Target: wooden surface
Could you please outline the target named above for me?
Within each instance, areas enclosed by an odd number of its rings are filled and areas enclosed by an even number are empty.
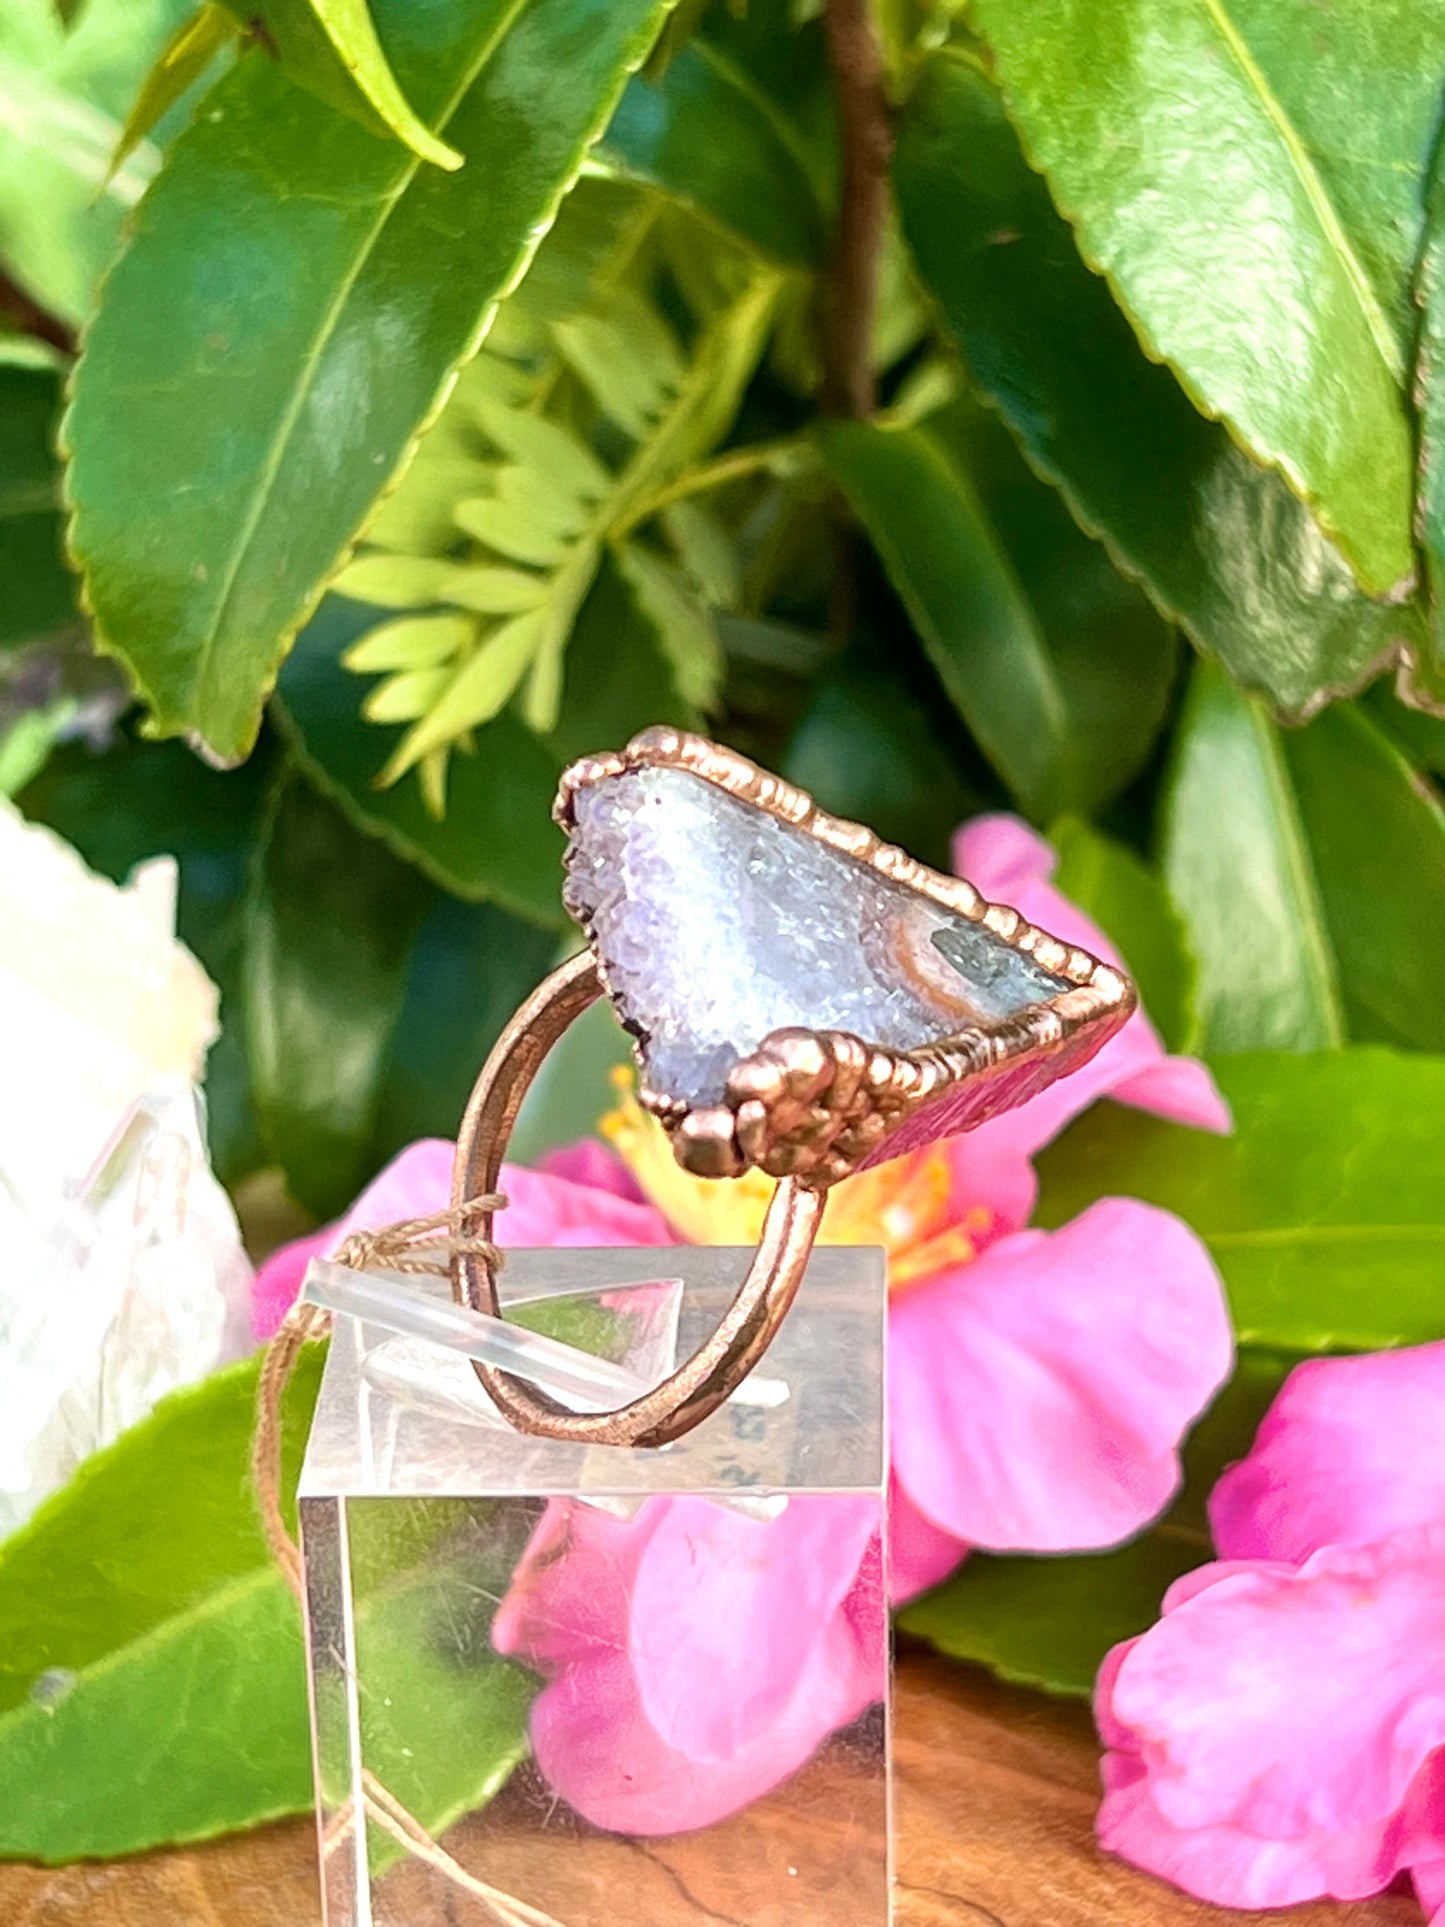
[[[896,1728],[899,1927],[1220,1927],[1248,1922],[1285,1927],[1421,1927],[1420,1909],[1405,1895],[1349,1906],[1324,1903],[1279,1913],[1239,1915],[1204,1907],[1100,1854],[1092,1842],[1098,1758],[1086,1709],[1019,1692],[915,1650],[900,1660]],[[0,1866],[0,1922],[5,1927],[314,1927],[318,1920],[313,1827],[300,1819],[195,1849],[154,1854],[127,1862],[50,1870]],[[687,1843],[678,1840],[630,1848],[604,1843],[618,1859],[618,1927],[736,1921],[692,1886]],[[503,1798],[481,1824],[486,1858],[463,1857],[500,1884],[523,1819]],[[455,1927],[483,1920],[481,1909],[464,1902],[453,1911]],[[807,1828],[806,1814],[782,1805],[773,1823]],[[424,1908],[411,1927],[428,1927],[428,1916]]]

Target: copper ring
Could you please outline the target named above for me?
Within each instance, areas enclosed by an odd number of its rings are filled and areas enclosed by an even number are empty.
[[[987,903],[968,881],[934,872],[861,826],[828,816],[807,794],[700,736],[663,728],[644,731],[619,752],[582,758],[564,773],[553,814],[572,840],[579,834],[578,801],[592,788],[641,771],[668,773],[668,780],[704,784],[871,873],[952,925],[1026,961],[1037,982],[1022,1006],[991,1015],[958,991],[944,1013],[959,1027],[910,1049],[882,1048],[840,1029],[793,1025],[773,1030],[729,1068],[721,1101],[692,1106],[675,1093],[642,1085],[639,1101],[662,1123],[680,1166],[699,1176],[721,1180],[755,1168],[779,1180],[752,1263],[727,1314],[695,1356],[663,1383],[619,1411],[576,1414],[512,1375],[473,1361],[476,1374],[505,1418],[520,1431],[584,1443],[656,1447],[684,1435],[727,1399],[767,1350],[795,1296],[820,1224],[827,1188],[853,1172],[975,1127],[1086,1063],[1133,1012],[1136,990],[1123,972],[1034,926],[1007,905]],[[546,1055],[572,1022],[607,990],[637,1046],[639,1069],[647,1073],[647,1033],[619,983],[609,981],[606,933],[595,927],[585,897],[568,901],[589,946],[550,976],[516,1014],[483,1068],[461,1125],[453,1177],[453,1208],[493,1192],[523,1098]],[[495,1256],[473,1250],[453,1254],[450,1273],[458,1302],[500,1317]],[[492,1213],[475,1211],[478,1241],[491,1248]]]
[[[504,1417],[519,1431],[587,1444],[656,1448],[683,1436],[726,1401],[753,1369],[781,1327],[804,1274],[825,1204],[824,1192],[788,1177],[780,1182],[770,1203],[757,1250],[728,1313],[696,1354],[666,1380],[627,1406],[601,1413],[576,1413],[512,1375],[473,1359],[478,1379]],[[452,1204],[494,1192],[506,1149],[524,1096],[547,1054],[571,1023],[604,992],[598,966],[591,950],[584,950],[551,974],[518,1011],[489,1056],[471,1096],[459,1132],[453,1173]],[[484,1255],[456,1253],[452,1259],[453,1292],[459,1301],[497,1318],[502,1315],[494,1260]],[[477,1211],[476,1223],[482,1241],[492,1239],[492,1212]]]

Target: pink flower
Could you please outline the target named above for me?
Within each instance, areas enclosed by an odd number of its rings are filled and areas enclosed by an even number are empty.
[[[824,1239],[886,1246],[892,1285],[889,1385],[893,1456],[888,1555],[892,1597],[903,1600],[947,1575],[971,1546],[1054,1551],[1111,1545],[1131,1535],[1167,1505],[1179,1483],[1179,1441],[1231,1370],[1232,1338],[1220,1282],[1204,1247],[1178,1219],[1131,1199],[1105,1199],[1055,1233],[1026,1229],[1035,1194],[1032,1155],[1101,1094],[1204,1128],[1226,1130],[1229,1116],[1202,1065],[1167,1055],[1142,1011],[1076,1077],[967,1137],[859,1175],[834,1189]],[[769,1529],[725,1513],[702,1528],[696,1502],[675,1500],[621,1523],[566,1504],[548,1508],[497,1621],[497,1640],[548,1676],[533,1717],[538,1755],[585,1817],[638,1832],[674,1832],[744,1804],[786,1775],[878,1688],[873,1658],[844,1637],[852,1601],[878,1581],[863,1532],[814,1535],[808,1571],[824,1602],[802,1645],[787,1603],[807,1508],[792,1505]],[[508,1244],[751,1243],[772,1185],[757,1173],[728,1185],[690,1178],[633,1103],[608,1122],[624,1163],[594,1145],[555,1155],[538,1174],[508,1169],[501,1180],[513,1203],[501,1225]],[[1012,903],[1029,919],[1116,962],[1104,936],[1052,888],[1050,848],[1011,817],[975,821],[959,837],[959,865],[987,897]],[[449,1182],[448,1147],[428,1144],[402,1155],[327,1238],[444,1205]],[[738,1552],[745,1541],[758,1557],[746,1610],[731,1596],[732,1566],[700,1555],[702,1579],[674,1599],[669,1637],[653,1639],[669,1608],[658,1590],[656,1619],[623,1608],[669,1546]],[[273,1329],[305,1266],[295,1247],[264,1268],[257,1281],[257,1331]],[[723,1688],[685,1718],[662,1680],[670,1652],[691,1676]],[[613,1602],[578,1635],[548,1637],[557,1614],[582,1598]],[[738,1696],[755,1673],[760,1694]]]
[[[709,1825],[751,1802],[807,1763],[824,1739],[882,1699],[887,1679],[879,1506],[866,1500],[796,1496],[776,1520],[748,1517],[702,1497],[650,1497],[632,1519],[620,1519],[579,1500],[549,1502],[493,1624],[493,1644],[543,1672],[549,1681],[532,1707],[531,1732],[538,1765],[550,1785],[593,1824],[629,1834],[675,1833]]]
[[[1391,1353],[1311,1361],[1295,1369],[1266,1417],[1250,1454],[1219,1481],[1209,1507],[1220,1561],[1190,1574],[1167,1594],[1160,1624],[1111,1653],[1100,1675],[1096,1708],[1107,1748],[1099,1829],[1102,1844],[1207,1900],[1250,1908],[1278,1907],[1322,1895],[1351,1900],[1380,1892],[1406,1869],[1432,1918],[1445,1911],[1445,1475],[1438,1444],[1445,1425],[1445,1343]]]

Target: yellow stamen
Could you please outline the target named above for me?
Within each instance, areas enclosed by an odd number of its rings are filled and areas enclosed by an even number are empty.
[[[845,1179],[830,1190],[819,1243],[881,1245],[888,1256],[890,1284],[895,1289],[971,1261],[993,1221],[987,1209],[959,1210],[953,1198],[953,1171],[945,1154],[935,1146]],[[645,1193],[684,1241],[700,1244],[754,1245],[776,1182],[754,1170],[733,1181],[696,1178],[677,1164],[664,1130],[637,1102],[632,1074],[620,1067],[613,1075],[619,1103],[601,1121],[600,1128]]]

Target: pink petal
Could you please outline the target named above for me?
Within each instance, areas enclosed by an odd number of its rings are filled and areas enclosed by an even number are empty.
[[[1125,1652],[1107,1683],[1112,1739],[1124,1728],[1148,1778],[1150,1798],[1164,1820],[1177,1830],[1234,1827],[1263,1840],[1310,1842],[1329,1875],[1325,1890],[1346,1898],[1377,1890],[1407,1858],[1421,1857],[1409,1803],[1416,1776],[1445,1738],[1445,1527],[1425,1527],[1368,1548],[1326,1549],[1298,1568],[1265,1561],[1229,1569],[1213,1584],[1199,1574],[1188,1597],[1166,1601],[1165,1617]]]
[[[1293,1370],[1267,1414],[1248,1456],[1223,1475],[1209,1502],[1211,1524],[1220,1553],[1237,1558],[1274,1558],[1299,1563],[1325,1544],[1364,1545],[1407,1527],[1445,1520],[1445,1341],[1391,1352],[1310,1360]]]
[[[899,1607],[944,1580],[960,1565],[968,1550],[966,1544],[928,1518],[911,1500],[895,1476],[891,1479],[888,1507],[888,1578],[890,1603]]]
[[[421,1140],[407,1147],[376,1176],[341,1219],[322,1231],[283,1247],[259,1270],[253,1287],[252,1316],[257,1338],[269,1339],[295,1297],[310,1258],[331,1253],[356,1229],[376,1230],[397,1221],[425,1217],[446,1209],[450,1202],[454,1146],[446,1140]],[[602,1188],[514,1165],[503,1166],[499,1184],[510,1202],[496,1219],[496,1235],[503,1248],[537,1246],[555,1248],[630,1245],[658,1246],[675,1242],[666,1221],[652,1206],[631,1200],[613,1188]]]
[[[1247,1909],[1284,1907],[1317,1897],[1357,1898],[1384,1890],[1401,1866],[1410,1865],[1425,1908],[1445,1902],[1445,1860],[1433,1857],[1445,1846],[1445,1754],[1437,1752],[1414,1780],[1403,1809],[1385,1824],[1333,1828],[1282,1838],[1267,1838],[1232,1820],[1191,1827],[1178,1826],[1160,1810],[1138,1736],[1114,1713],[1117,1680],[1141,1640],[1133,1639],[1115,1648],[1104,1660],[1096,1687],[1095,1712],[1107,1753],[1102,1768],[1106,1791],[1097,1822],[1100,1841],[1107,1850],[1209,1902]],[[1191,1574],[1172,1588],[1165,1604],[1166,1615],[1229,1575],[1252,1568],[1222,1563]]]
[[[895,1475],[911,1502],[937,1527],[974,1546],[1042,1552],[1104,1547],[1130,1536],[1161,1511],[1179,1484],[1178,1442],[1232,1369],[1232,1337],[1223,1292],[1212,1262],[1193,1231],[1167,1213],[1131,1200],[1102,1200],[1057,1233],[1022,1232],[1000,1240],[966,1268],[910,1287],[895,1297],[890,1316],[889,1398]]]
[[[306,1269],[313,1257],[321,1257],[333,1246],[334,1228],[328,1227],[280,1247],[255,1273],[251,1291],[251,1316],[254,1335],[260,1341],[268,1341],[276,1332],[299,1293]]]
[[[730,1760],[784,1716],[821,1631],[834,1620],[857,1580],[864,1552],[880,1530],[880,1507],[872,1500],[795,1496],[776,1520],[750,1518],[705,1499],[675,1499],[641,1556],[631,1599],[631,1652],[642,1710],[663,1741],[695,1760]],[[846,1697],[882,1698],[882,1669],[843,1692]]]
[[[760,1531],[779,1535],[778,1551],[760,1562],[778,1579],[790,1559],[783,1542],[799,1530],[832,1575],[821,1586],[806,1573],[807,1553],[801,1549],[791,1563],[822,1613],[804,1642],[783,1615],[748,1610],[747,1628],[718,1625],[715,1608],[736,1597],[735,1581],[711,1565],[715,1553],[736,1551],[733,1525],[716,1534],[697,1518],[707,1501],[657,1498],[628,1521],[570,1501],[549,1504],[493,1625],[493,1645],[540,1667],[551,1678],[532,1708],[532,1741],[540,1769],[554,1789],[592,1824],[630,1834],[668,1834],[708,1825],[758,1798],[803,1765],[831,1732],[849,1723],[883,1692],[883,1648],[877,1636],[860,1642],[856,1622],[882,1617],[856,1604],[869,1590],[880,1605],[877,1543],[859,1548],[849,1522],[855,1588],[840,1599],[841,1549],[826,1550],[815,1525],[792,1507]],[[727,1701],[739,1692],[753,1695],[750,1718],[735,1721]],[[678,1668],[662,1645],[665,1636],[692,1654],[692,1668]],[[643,1573],[652,1548],[663,1537],[668,1541],[651,1576]],[[689,1547],[697,1560],[684,1585],[679,1555]],[[677,1742],[702,1739],[702,1752]],[[666,1734],[649,1711],[663,1713]],[[755,1523],[724,1513],[740,1527]]]
[[[1168,1056],[1142,1009],[1086,1066],[1019,1107],[981,1126],[965,1139],[962,1154],[970,1199],[991,1208],[1016,1229],[1027,1221],[1036,1191],[1031,1158],[1098,1098],[1105,1096],[1184,1124],[1223,1133],[1230,1129],[1230,1114],[1206,1067],[1192,1059]],[[999,814],[975,817],[959,831],[954,844],[955,869],[991,900],[1008,903],[1033,923],[1113,964],[1122,961],[1102,931],[1051,884],[1057,859],[1049,845],[1015,817]]]
[[[1417,1897],[1429,1920],[1429,1927],[1445,1927],[1445,1855],[1412,1865],[1411,1872]]]
[[[628,1168],[611,1150],[594,1138],[586,1138],[568,1146],[556,1148],[545,1153],[537,1160],[535,1168],[544,1173],[607,1192],[635,1203],[645,1202],[645,1195]]]

